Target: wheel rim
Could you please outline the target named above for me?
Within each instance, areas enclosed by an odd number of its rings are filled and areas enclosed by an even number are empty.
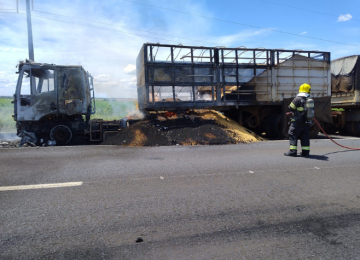
[[[69,143],[72,137],[72,133],[69,127],[68,127],[64,125],[59,125],[54,127],[53,127],[50,133],[50,139],[54,141],[56,141],[57,144],[61,144],[61,145]]]

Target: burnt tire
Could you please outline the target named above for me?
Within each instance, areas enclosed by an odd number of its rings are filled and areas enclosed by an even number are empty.
[[[278,139],[282,138],[283,135],[281,129],[281,115],[279,114],[275,114],[267,117],[266,121],[266,125],[265,130],[267,136],[272,139]]]
[[[337,130],[336,126],[332,124],[328,123],[323,123],[323,127],[324,131],[328,134],[336,134]]]
[[[309,135],[310,139],[314,139],[314,138],[318,137],[320,130],[319,126],[314,122],[313,125],[310,126]],[[321,122],[318,123],[321,124]]]
[[[248,128],[256,134],[260,136],[265,132],[263,128],[261,127],[258,127],[254,128]]]
[[[360,136],[360,122],[353,122],[353,129],[355,136]]]
[[[64,145],[70,142],[72,138],[72,132],[70,128],[64,125],[58,125],[54,127],[53,127],[50,132],[50,138],[52,141],[56,141],[56,144],[59,145]]]
[[[354,136],[360,136],[360,122],[356,122],[350,121],[352,122],[346,122],[346,129],[348,134]]]

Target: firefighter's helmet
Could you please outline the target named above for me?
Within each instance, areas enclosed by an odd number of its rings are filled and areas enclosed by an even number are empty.
[[[311,90],[311,86],[309,84],[306,83],[302,84],[299,88],[299,93],[305,93],[310,94]]]

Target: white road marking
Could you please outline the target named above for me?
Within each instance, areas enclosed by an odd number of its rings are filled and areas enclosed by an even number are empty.
[[[82,182],[68,182],[66,183],[56,183],[46,184],[28,185],[10,186],[6,186],[0,187],[0,191],[4,191],[21,190],[36,189],[51,188],[70,187],[76,186],[80,186],[84,183]]]

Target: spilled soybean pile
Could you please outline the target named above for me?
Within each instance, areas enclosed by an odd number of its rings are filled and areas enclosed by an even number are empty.
[[[226,144],[247,143],[265,140],[251,131],[243,127],[236,122],[213,110],[194,110],[181,115],[169,112],[162,114],[153,114],[144,119],[133,124],[128,127],[123,129],[117,134],[102,143],[104,145],[113,145],[132,146],[136,147],[143,146],[156,146],[179,145],[207,145]]]

